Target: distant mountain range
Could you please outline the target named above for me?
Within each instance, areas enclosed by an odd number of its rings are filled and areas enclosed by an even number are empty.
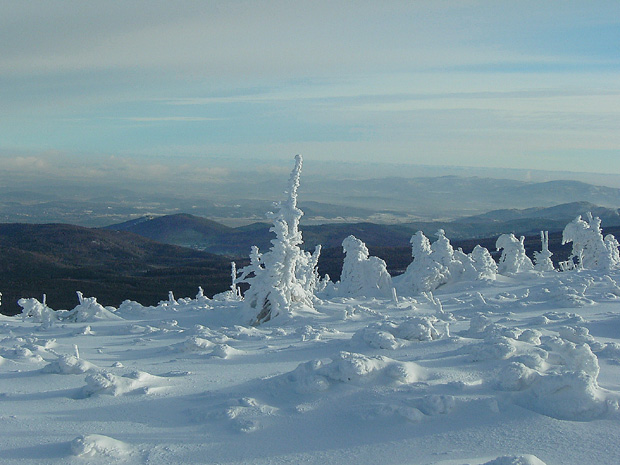
[[[467,217],[452,221],[416,222],[399,224],[341,223],[302,226],[305,248],[313,248],[319,244],[327,248],[340,246],[344,238],[352,234],[373,247],[408,247],[411,236],[420,229],[432,239],[439,228],[444,229],[451,240],[460,240],[491,237],[510,232],[520,235],[537,234],[540,230],[559,231],[574,218],[589,211],[603,220],[603,226],[620,226],[620,215],[618,209],[611,209],[584,202],[574,202],[561,205],[523,209],[497,210],[480,215]],[[176,214],[157,217],[146,217],[106,227],[113,230],[126,231],[160,242],[198,249],[217,254],[236,256],[247,256],[252,245],[256,245],[261,249],[268,248],[274,235],[269,232],[270,225],[266,223],[255,223],[244,227],[232,228],[207,219],[187,214]]]
[[[620,189],[593,185],[575,181],[528,182],[480,177],[450,176],[409,178],[399,177],[368,179],[335,179],[329,176],[315,176],[304,177],[300,189],[300,206],[305,213],[304,220],[306,224],[343,223],[389,223],[450,220],[482,214],[491,210],[540,207],[545,208],[577,201],[617,209],[620,205]],[[198,186],[178,186],[173,190],[148,186],[148,190],[134,192],[129,189],[84,183],[72,186],[58,185],[51,187],[35,183],[28,184],[28,190],[8,185],[15,181],[0,183],[0,222],[65,223],[94,227],[99,227],[133,218],[152,215],[157,216],[186,212],[230,225],[246,224],[262,220],[264,213],[270,209],[274,200],[280,199],[285,185],[285,179],[261,176],[256,179],[240,179],[226,183],[208,183]]]
[[[549,207],[575,201],[581,201],[612,208],[620,207],[620,189],[593,185],[577,181],[554,181],[533,183],[504,179],[451,176],[408,178],[387,178],[364,180],[344,180],[336,183],[324,181],[310,181],[305,188],[309,193],[307,198],[335,204],[357,206],[378,211],[387,210],[404,212],[421,217],[434,219],[446,217],[455,218],[469,216],[492,210],[511,208]]]

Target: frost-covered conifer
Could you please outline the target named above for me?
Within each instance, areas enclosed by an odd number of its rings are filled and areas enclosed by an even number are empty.
[[[399,276],[395,279],[399,292],[406,294],[431,291],[443,284],[447,282],[449,274],[448,268],[437,261],[433,255],[433,251],[429,239],[424,235],[422,231],[418,231],[411,239],[413,261],[407,268],[404,274]]]
[[[431,244],[421,231],[417,232],[411,239],[413,260],[403,275],[393,278],[399,291],[404,294],[411,293],[421,293],[431,291],[446,283],[464,280],[468,281],[477,280],[496,279],[497,265],[487,250],[478,245],[470,255],[464,253],[461,249],[455,250],[446,236],[444,230],[440,229],[437,233],[438,240]]]
[[[455,251],[452,246],[443,229],[439,229],[436,234],[438,238],[431,246],[431,258],[436,262],[447,269],[446,282],[466,279],[476,279],[476,274],[472,259],[460,249]]]
[[[562,245],[572,241],[573,245],[572,253],[569,260],[575,259],[578,267],[587,269],[602,270],[608,270],[620,268],[620,255],[618,249],[618,243],[613,235],[609,235],[603,238],[600,218],[593,217],[589,211],[586,216],[586,221],[579,216],[565,227],[563,232]]]
[[[524,236],[518,239],[511,233],[502,235],[497,239],[496,246],[497,250],[503,250],[498,265],[498,270],[500,274],[515,274],[520,272],[529,271],[534,269],[533,263],[526,254],[524,244]]]
[[[391,276],[389,275],[385,261],[377,257],[369,257],[369,252],[364,242],[351,235],[344,239],[342,244],[345,255],[338,291],[342,295],[346,295],[391,298],[393,288]]]
[[[470,255],[471,259],[473,260],[474,266],[478,274],[477,279],[486,280],[495,280],[498,269],[497,264],[487,249],[477,244]]]
[[[554,254],[550,251],[548,246],[549,242],[548,235],[548,231],[540,231],[541,236],[542,250],[539,252],[534,252],[534,268],[538,271],[554,271],[554,266],[552,261],[550,257]]]
[[[450,266],[454,260],[454,250],[449,240],[445,235],[445,231],[443,229],[439,229],[436,234],[438,238],[431,246],[431,255],[434,261],[446,267],[450,267]]]
[[[271,241],[272,245],[269,251],[264,254],[260,254],[257,247],[252,248],[250,265],[241,271],[241,275],[237,282],[247,282],[251,287],[245,292],[245,302],[249,308],[258,312],[252,319],[251,324],[256,325],[266,322],[283,312],[292,313],[296,305],[313,309],[313,292],[317,284],[318,276],[316,269],[320,247],[316,249],[314,254],[302,251],[299,246],[304,242],[298,225],[303,213],[297,206],[297,195],[302,165],[302,158],[299,154],[295,158],[295,165],[289,180],[288,196],[286,200],[276,204],[276,211],[268,214],[269,218],[273,220],[273,225],[270,231],[276,233],[276,238]]]

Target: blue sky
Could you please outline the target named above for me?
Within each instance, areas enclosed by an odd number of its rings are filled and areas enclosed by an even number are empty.
[[[301,152],[306,160],[454,165],[620,173],[620,1],[608,1],[231,1],[112,1],[0,1],[0,160],[6,169],[54,170],[64,164],[85,173],[97,166],[115,164],[129,174],[146,163],[174,164],[176,159],[190,160],[203,169],[244,158],[277,163]]]

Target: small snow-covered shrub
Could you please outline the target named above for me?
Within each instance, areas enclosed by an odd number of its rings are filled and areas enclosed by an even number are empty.
[[[42,372],[60,374],[80,374],[97,371],[99,369],[94,364],[72,355],[59,355],[57,360],[53,361],[45,367],[44,367]]]
[[[36,323],[41,323],[44,328],[48,328],[58,321],[59,314],[45,304],[45,298],[43,303],[39,302],[36,298],[22,298],[18,300],[18,305],[22,306],[22,311],[21,315],[24,320],[28,319]]]
[[[550,257],[554,254],[550,251],[548,247],[549,242],[548,235],[548,231],[541,231],[542,250],[539,253],[538,251],[534,252],[534,266],[535,270],[540,271],[554,271],[554,266],[552,261]]]
[[[62,316],[63,321],[78,322],[88,322],[96,320],[120,320],[122,318],[114,314],[115,309],[112,307],[104,307],[98,303],[96,298],[94,297],[85,298],[81,292],[77,291],[79,303],[75,308]]]
[[[387,322],[373,324],[359,330],[354,334],[352,340],[365,342],[372,347],[393,350],[399,348],[408,341],[430,341],[449,336],[447,326],[444,322],[443,334],[435,325],[440,322],[436,317],[426,317],[409,317],[398,323],[389,321]]]
[[[276,382],[290,385],[296,391],[303,394],[319,392],[329,389],[331,385],[341,383],[359,385],[377,384],[382,385],[393,385],[414,383],[423,378],[423,368],[412,362],[403,362],[382,356],[367,356],[359,353],[341,352],[329,363],[324,363],[319,360],[315,360],[300,364],[296,369],[275,379]]]

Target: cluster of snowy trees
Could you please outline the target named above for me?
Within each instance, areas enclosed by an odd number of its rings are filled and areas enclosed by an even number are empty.
[[[342,244],[345,254],[341,278],[334,284],[327,277],[320,279],[317,269],[320,246],[310,253],[299,248],[303,242],[299,224],[303,213],[297,206],[297,197],[303,158],[298,154],[289,181],[286,200],[276,204],[276,211],[268,214],[274,223],[271,230],[276,236],[269,251],[262,253],[254,245],[250,257],[251,262],[236,278],[233,270],[233,292],[238,293],[236,284],[245,283],[250,285],[243,298],[251,324],[258,325],[280,314],[290,314],[300,311],[313,311],[317,296],[359,296],[397,299],[397,295],[411,295],[430,292],[447,283],[461,281],[494,280],[498,274],[511,275],[526,272],[554,272],[547,232],[541,232],[542,251],[534,252],[534,262],[526,254],[523,237],[517,238],[512,234],[503,234],[497,239],[496,249],[502,253],[497,264],[488,250],[478,245],[468,254],[459,249],[455,250],[442,229],[437,232],[437,240],[433,243],[419,230],[411,239],[413,259],[404,274],[392,278],[388,272],[386,264],[381,258],[370,256],[366,244],[353,236],[347,237]],[[593,269],[608,270],[620,268],[619,242],[611,235],[603,237],[599,219],[588,214],[585,220],[579,217],[567,225],[563,235],[563,244],[572,242],[573,248],[570,260],[559,265],[561,269]]]

